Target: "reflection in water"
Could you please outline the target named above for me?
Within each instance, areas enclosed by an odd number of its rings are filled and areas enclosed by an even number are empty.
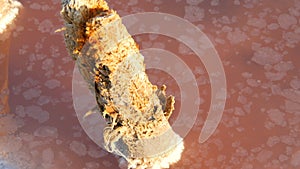
[[[0,44],[1,48],[0,53],[0,84],[0,114],[4,114],[8,112],[9,111],[8,100],[8,69],[9,47],[10,41],[9,36],[11,32],[11,31],[15,26],[14,21],[19,12],[19,8],[21,8],[21,4],[17,1],[11,0],[7,1],[1,0],[0,3],[1,8],[0,11]]]
[[[7,41],[0,41],[1,48],[2,48],[0,52],[0,74],[1,72],[0,81],[0,114],[7,114],[5,113],[9,112],[8,97],[8,64],[9,57],[8,59],[9,40],[5,40]]]
[[[141,48],[145,49],[151,47],[165,49],[174,53],[184,60],[194,73],[200,90],[200,98],[197,102],[200,108],[197,118],[192,130],[185,139],[186,147],[181,160],[170,168],[215,168],[250,169],[259,168],[278,169],[282,168],[297,169],[300,165],[300,101],[300,63],[298,58],[300,37],[300,4],[299,0],[281,1],[260,0],[248,1],[239,0],[229,1],[209,0],[205,1],[201,0],[196,1],[188,0],[165,1],[161,0],[147,1],[131,0],[125,3],[111,0],[107,2],[123,16],[127,14],[146,11],[167,12],[185,18],[203,30],[214,43],[224,65],[227,81],[227,102],[221,122],[216,131],[205,143],[200,144],[197,140],[210,106],[210,86],[207,72],[204,66],[191,50],[186,46],[168,37],[153,35],[140,35],[135,37]],[[10,116],[0,117],[0,127],[8,133],[0,137],[1,159],[6,159],[9,163],[20,166],[19,168],[63,168],[82,169],[119,168],[118,159],[100,148],[89,139],[79,124],[72,103],[71,83],[74,63],[66,51],[62,35],[53,31],[63,26],[59,16],[60,6],[60,0],[52,0],[47,2],[33,1],[21,1],[24,6],[16,30],[12,33],[9,51],[9,72],[2,75],[8,75],[10,96],[9,101],[11,108]],[[175,80],[164,72],[153,70],[148,70],[151,81],[158,85],[166,84],[168,88],[167,93],[175,96],[176,102],[175,109],[179,110],[181,94]],[[178,111],[171,118],[171,123],[175,121]],[[1,44],[0,51],[7,49]]]

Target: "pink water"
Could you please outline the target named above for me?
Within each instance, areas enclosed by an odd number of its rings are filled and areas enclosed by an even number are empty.
[[[122,16],[139,12],[160,12],[169,13],[187,19],[202,30],[209,38],[213,42],[223,64],[227,81],[227,97],[225,109],[221,121],[213,135],[204,143],[199,143],[198,139],[209,109],[211,96],[210,89],[209,76],[201,60],[186,46],[171,38],[164,36],[153,37],[149,34],[134,36],[142,49],[153,47],[171,51],[186,62],[196,78],[200,96],[198,116],[192,129],[184,139],[185,147],[181,160],[170,168],[209,169],[295,169],[300,168],[300,61],[299,57],[300,49],[300,1],[296,0],[283,1],[257,0],[235,0],[231,1],[213,0],[175,0],[115,1],[111,0],[107,2]],[[17,27],[6,45],[10,44],[9,51],[5,51],[7,47],[0,45],[1,52],[7,54],[0,61],[9,60],[8,72],[1,70],[1,78],[8,75],[9,89],[9,100],[10,114],[0,117],[0,167],[11,165],[21,169],[68,169],[101,169],[108,168],[115,169],[119,168],[118,157],[108,153],[96,145],[86,134],[80,125],[73,107],[72,94],[72,77],[74,62],[66,51],[62,33],[53,33],[64,25],[59,15],[60,7],[60,0],[42,1],[20,1],[24,6],[16,23]],[[168,94],[176,95],[176,110],[169,122],[174,123],[179,113],[181,94],[175,80],[165,72],[151,69],[147,71],[152,82],[158,85],[166,84]]]

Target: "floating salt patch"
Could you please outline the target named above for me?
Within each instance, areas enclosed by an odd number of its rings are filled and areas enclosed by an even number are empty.
[[[0,117],[0,135],[3,134],[12,134],[16,132],[18,128],[17,122],[15,118],[14,119],[14,115],[10,114],[7,115],[2,117]]]
[[[256,2],[257,4],[257,0],[255,3],[255,1],[251,1],[247,0],[249,1],[244,1],[243,7],[248,8],[249,9],[254,8],[255,4]]]
[[[61,82],[55,79],[50,79],[52,80],[47,80],[44,85],[48,88],[50,89],[54,89],[60,86],[61,84]]]
[[[41,5],[35,2],[33,3],[31,3],[29,7],[32,9],[36,10],[40,10],[41,9]]]
[[[4,153],[15,153],[20,150],[23,144],[21,139],[18,137],[13,136],[15,135],[9,135],[5,136],[1,136],[0,138],[1,152]]]
[[[212,5],[210,6],[218,6],[220,2],[218,1],[220,0],[212,0],[210,4]]]
[[[290,164],[295,167],[300,167],[300,150],[296,151],[292,156],[291,159]]]
[[[288,112],[299,114],[300,114],[300,104],[298,103],[293,102],[289,100],[285,100],[285,111]]]
[[[285,14],[281,14],[278,18],[278,22],[281,28],[286,29],[290,28],[291,26],[297,24],[297,20],[296,17],[292,16],[288,14],[284,13]]]
[[[44,163],[49,164],[53,163],[54,157],[54,151],[50,148],[48,148],[42,151],[42,158]]]
[[[197,5],[204,1],[205,0],[186,0],[186,3],[190,5]]]
[[[30,142],[33,141],[34,137],[32,134],[28,134],[28,133],[21,132],[19,135],[19,137],[20,137],[22,141],[26,142]]]
[[[53,68],[54,66],[54,60],[50,58],[46,59],[41,63],[43,64],[42,67],[43,70],[48,70]]]
[[[266,27],[270,30],[277,30],[279,27],[280,26],[276,23],[272,23],[270,24]]]
[[[289,159],[289,157],[283,154],[280,154],[278,159],[279,159],[280,162],[283,162]]]
[[[22,83],[22,87],[27,88],[35,87],[35,86],[39,84],[39,82],[38,81],[33,79],[30,77],[26,78],[26,80]]]
[[[269,47],[261,47],[257,49],[256,49],[254,53],[254,57],[253,55],[252,60],[253,61],[258,64],[262,65],[271,64],[275,64],[281,61],[283,57],[280,53]]]
[[[285,114],[279,110],[277,109],[271,109],[267,111],[267,113],[271,121],[277,125],[282,126],[286,126],[287,123],[285,119]]]
[[[245,116],[245,114],[246,114],[242,108],[238,107],[236,107],[235,110],[234,114],[237,116]]]
[[[289,135],[285,135],[280,137],[282,143],[287,144],[285,145],[293,146],[295,143],[295,138]]]
[[[247,150],[245,148],[241,147],[237,147],[236,151],[236,155],[243,157],[244,155],[244,157],[248,155],[249,155]]]
[[[272,136],[270,137],[269,137],[266,144],[268,145],[266,146],[272,147],[280,142],[280,138],[277,136]]]
[[[279,72],[284,72],[294,69],[294,66],[292,62],[290,61],[286,61],[288,62],[279,62],[278,64],[274,65],[274,69],[278,71]]]
[[[88,167],[83,169],[97,169],[101,168],[99,163],[95,162],[88,162],[84,164],[86,165],[84,166]]]
[[[132,6],[138,4],[138,0],[129,0],[129,2],[127,2],[127,5]]]
[[[222,24],[231,24],[231,19],[227,16],[223,16],[217,20]]]
[[[293,79],[290,81],[290,85],[293,89],[298,90],[300,89],[300,79]]]
[[[284,72],[274,72],[276,73],[272,72],[265,72],[265,75],[268,80],[273,81],[278,81],[283,79],[287,74]]]
[[[227,38],[230,42],[232,44],[236,44],[246,41],[248,38],[248,36],[243,32],[239,29],[235,29],[234,31],[230,32],[227,34]]]
[[[263,150],[259,152],[256,158],[259,162],[264,163],[268,161],[266,160],[268,160],[272,157],[273,153],[272,151],[267,150]]]
[[[238,0],[234,0],[234,5],[240,5],[240,1]]]
[[[53,31],[54,27],[52,21],[48,19],[43,20],[40,24],[39,22],[38,29],[39,31],[43,33],[51,33]]]
[[[51,98],[48,96],[40,96],[38,99],[37,104],[41,106],[49,103]]]
[[[190,21],[191,22],[197,22],[202,21],[202,20],[204,17],[204,11],[205,13],[204,9],[201,8],[197,6],[185,6],[185,14],[184,18]]]
[[[49,121],[49,112],[46,111],[41,108],[41,107],[33,105],[34,106],[29,106],[25,107],[25,112],[27,115],[28,116],[36,120],[40,123],[43,123],[47,121],[48,119]]]
[[[261,18],[249,18],[247,22],[248,25],[261,29],[266,27],[266,25],[267,25],[265,20]]]
[[[20,105],[17,105],[15,109],[16,116],[17,115],[21,117],[25,117],[25,115],[26,115],[24,106]]]
[[[91,147],[93,148],[89,148],[88,153],[89,156],[94,158],[98,159],[107,155],[108,153],[105,151],[101,149],[102,150],[97,150],[97,148],[95,147]]]
[[[84,144],[77,141],[73,141],[69,144],[71,145],[69,146],[71,150],[72,151],[78,155],[81,156],[85,156],[87,153],[87,149],[85,145]]]
[[[57,138],[58,136],[58,132],[57,128],[50,126],[42,126],[40,127],[34,131],[34,136],[41,137]]]
[[[240,75],[243,75],[241,76],[247,79],[252,77],[254,75],[252,73],[248,72],[244,72]]]
[[[252,87],[256,87],[260,86],[261,82],[259,80],[251,79],[247,79],[247,81],[246,81],[248,85]]]
[[[103,164],[105,168],[111,168],[112,164],[110,161],[103,160],[102,163]]]
[[[292,89],[284,89],[282,92],[282,94],[285,98],[290,99],[290,100],[295,102],[300,103],[300,91],[299,91]]]
[[[40,96],[41,92],[41,90],[37,88],[31,88],[27,90],[22,93],[22,94],[26,101],[27,100],[31,100]]]

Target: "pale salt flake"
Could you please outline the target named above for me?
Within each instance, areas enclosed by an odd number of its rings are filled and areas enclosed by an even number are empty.
[[[201,8],[197,6],[186,6],[185,9],[185,14],[184,18],[190,21],[191,22],[197,22],[202,21],[202,20],[204,17],[204,9]]]
[[[187,4],[192,5],[197,5],[204,1],[205,0],[186,0]]]
[[[270,137],[269,137],[266,144],[268,145],[266,146],[272,147],[280,142],[280,138],[277,136],[272,136]]]
[[[261,85],[259,84],[261,84],[259,80],[251,79],[247,79],[247,81],[246,81],[248,85],[252,87],[257,87]]]
[[[41,9],[41,5],[37,3],[31,3],[29,7],[32,9],[36,10],[40,10]]]
[[[285,111],[288,112],[292,113],[296,113],[300,114],[300,105],[299,103],[295,103],[295,102],[289,100],[285,100]]]
[[[298,90],[300,89],[300,79],[293,79],[290,81],[290,85],[293,89]]]
[[[279,110],[277,109],[271,109],[267,111],[267,113],[271,121],[277,125],[284,126],[287,124],[285,120],[285,114]]]
[[[87,168],[84,169],[97,169],[101,168],[99,163],[95,162],[89,162],[85,163],[85,164]]]
[[[128,1],[127,5],[132,6],[138,4],[138,0],[129,0],[129,3]]]
[[[290,162],[291,165],[295,167],[300,167],[300,150],[296,151],[292,156]]]
[[[17,105],[15,109],[15,113],[19,116],[21,117],[25,117],[26,115],[24,106],[20,105]]]
[[[294,145],[295,141],[295,138],[289,135],[284,135],[286,136],[281,136],[280,138],[282,143],[283,143],[290,146]]]
[[[54,151],[50,148],[46,148],[48,149],[43,150],[42,155],[43,162],[46,163],[50,164],[53,163],[54,157]]]
[[[290,70],[294,69],[294,66],[292,62],[290,61],[284,62],[282,61],[278,63],[274,66],[274,69],[278,71],[279,72],[286,72]]]
[[[52,32],[54,28],[53,28],[54,26],[51,20],[47,19],[43,20],[40,24],[39,22],[38,30],[43,33],[47,33],[46,32],[50,33]]]
[[[13,115],[12,114],[8,114],[8,115],[0,117],[0,133],[2,134],[6,133],[7,134],[12,134],[16,132],[18,128],[17,122]]]
[[[251,60],[258,64],[262,65],[271,64],[275,64],[281,61],[283,57],[280,53],[269,47],[262,47],[255,50],[254,55]]]
[[[51,98],[48,96],[40,96],[38,99],[37,104],[41,106],[49,103]]]
[[[292,101],[300,103],[300,91],[292,89],[284,89],[281,94],[282,94],[282,96],[286,97],[286,98],[291,100]]]
[[[40,89],[36,88],[31,88],[23,92],[23,96],[25,99],[26,100],[31,100],[40,96],[41,92],[42,93]]]
[[[41,137],[57,138],[58,136],[58,132],[57,128],[50,126],[42,126],[40,127],[34,131],[34,136]]]
[[[36,120],[40,123],[43,123],[47,121],[48,119],[49,121],[49,112],[48,112],[44,110],[40,107],[34,105],[32,106],[25,107],[25,113],[30,117]]]
[[[270,30],[277,30],[279,27],[280,26],[276,23],[272,23],[270,24],[266,27]]]
[[[210,6],[218,6],[220,2],[218,1],[220,0],[212,0],[210,4],[212,5]]]
[[[238,0],[234,0],[234,5],[240,5],[240,1]]]
[[[102,150],[98,150],[95,148],[91,149],[89,149],[88,154],[89,156],[97,159],[101,158],[107,155],[107,152]]]
[[[61,84],[61,82],[55,79],[50,79],[52,80],[48,80],[45,82],[45,86],[50,89],[54,89],[60,86]]]
[[[268,161],[266,160],[268,160],[272,157],[273,153],[272,151],[267,150],[263,150],[259,152],[256,158],[259,162],[264,163]]]
[[[261,29],[266,27],[266,21],[264,19],[260,18],[249,18],[247,22],[248,25]]]
[[[16,137],[12,135],[9,135],[5,136],[1,136],[0,139],[1,151],[3,154],[8,153],[16,153],[22,148],[23,144],[21,138]]]
[[[283,79],[287,74],[284,72],[274,72],[276,73],[272,72],[265,72],[265,75],[268,80],[273,81],[278,81]]]
[[[87,154],[87,150],[86,146],[82,143],[77,141],[72,141],[70,144],[70,149],[75,153],[80,156],[85,156]]]
[[[246,41],[248,38],[248,36],[243,32],[239,29],[235,29],[235,31],[230,32],[227,34],[227,38],[230,42],[232,44],[236,44]]]
[[[292,16],[288,14],[284,13],[285,14],[281,14],[278,18],[278,22],[281,28],[286,29],[287,29],[291,26],[297,24],[297,20],[296,17]]]
[[[152,4],[159,5],[163,3],[162,0],[153,0],[152,2],[154,3]]]
[[[50,58],[46,59],[41,63],[43,64],[42,67],[43,70],[51,70],[54,66],[54,60]]]

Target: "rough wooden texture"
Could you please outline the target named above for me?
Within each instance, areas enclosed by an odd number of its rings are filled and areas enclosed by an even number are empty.
[[[102,0],[95,1],[89,0],[66,0],[62,1],[63,8],[61,13],[65,21],[65,33],[64,33],[66,45],[69,52],[77,62],[80,71],[84,78],[88,83],[90,89],[94,91],[100,111],[107,122],[107,126],[104,130],[104,136],[105,146],[108,151],[124,157],[129,163],[129,168],[166,167],[170,164],[179,160],[183,147],[182,138],[175,133],[168,122],[168,120],[174,108],[174,97],[165,95],[165,85],[160,88],[151,84],[145,72],[144,60],[136,44],[126,29],[117,13],[109,8],[106,2]]]

